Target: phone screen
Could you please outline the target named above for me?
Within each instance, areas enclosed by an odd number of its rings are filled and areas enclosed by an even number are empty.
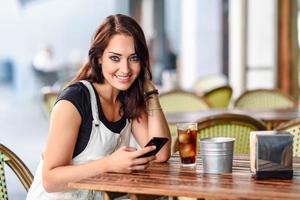
[[[156,155],[163,146],[167,143],[168,139],[169,138],[159,137],[153,137],[145,146],[145,147],[153,145],[156,146],[156,149],[149,152],[143,155],[139,156],[139,158],[148,157],[154,155]]]

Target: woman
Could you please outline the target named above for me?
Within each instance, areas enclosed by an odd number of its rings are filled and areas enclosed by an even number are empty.
[[[120,14],[107,17],[94,36],[90,50],[88,62],[84,65],[70,85],[60,94],[52,111],[47,145],[33,183],[26,199],[90,199],[97,198],[95,194],[87,191],[73,190],[68,189],[67,184],[84,178],[91,177],[104,172],[116,172],[129,173],[135,170],[145,170],[151,162],[163,162],[168,160],[170,156],[170,146],[171,138],[167,123],[159,103],[157,95],[158,93],[151,81],[151,75],[149,63],[149,56],[144,35],[140,26],[130,17]],[[138,157],[156,148],[153,146],[143,147],[153,137],[169,137],[169,142],[161,149],[157,155],[143,158]],[[142,148],[137,149],[128,146],[131,134]]]

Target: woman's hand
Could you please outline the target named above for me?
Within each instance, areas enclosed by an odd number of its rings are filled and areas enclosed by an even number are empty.
[[[123,146],[119,149],[108,157],[108,161],[109,169],[110,172],[129,173],[136,170],[144,170],[149,166],[150,162],[156,159],[156,156],[145,157],[143,158],[138,158],[138,157],[155,149],[155,146],[150,146],[142,148],[143,149],[136,150],[136,148],[128,147]]]

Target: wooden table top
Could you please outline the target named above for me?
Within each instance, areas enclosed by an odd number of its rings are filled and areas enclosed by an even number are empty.
[[[191,122],[196,121],[202,118],[208,117],[214,115],[226,113],[241,114],[248,115],[253,117],[267,122],[276,121],[281,121],[279,122],[287,121],[300,117],[300,112],[297,110],[256,110],[258,111],[252,110],[248,110],[232,109],[234,110],[226,109],[210,109],[208,110],[191,111],[187,112],[166,112],[165,115],[167,120],[169,124],[174,124],[180,122]]]
[[[182,196],[198,198],[207,198],[216,200],[221,199],[233,199],[254,200],[261,199],[268,200],[266,199],[279,200],[300,199],[300,159],[294,160],[294,178],[291,180],[280,180],[276,179],[260,180],[256,180],[252,178],[249,169],[249,156],[235,156],[233,164],[233,172],[226,174],[203,174],[200,158],[198,158],[197,168],[185,168],[181,166],[179,156],[174,154],[167,163],[157,163],[153,164],[146,170],[129,174],[113,173],[107,173],[91,178],[84,179],[77,182],[69,183],[69,188],[85,189],[101,191],[124,192],[134,194],[144,194],[170,196]]]

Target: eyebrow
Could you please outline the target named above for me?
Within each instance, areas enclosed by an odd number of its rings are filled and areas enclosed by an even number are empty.
[[[115,54],[116,55],[121,56],[123,55],[118,53],[112,52],[111,51],[107,53],[109,53]],[[133,53],[131,54],[130,55],[130,56],[137,55],[137,53]]]

